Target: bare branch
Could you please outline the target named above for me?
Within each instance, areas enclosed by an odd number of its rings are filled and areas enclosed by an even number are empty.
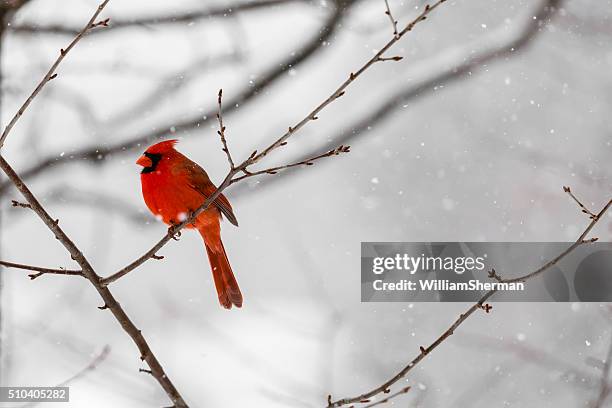
[[[453,334],[455,330],[477,310],[486,308],[485,302],[498,291],[494,289],[484,294],[481,298],[455,320],[448,329],[444,332],[432,343],[427,347],[420,347],[420,352],[413,360],[394,376],[383,384],[371,390],[360,395],[328,402],[327,408],[334,408],[362,401],[370,398],[376,395],[383,393],[405,376],[430,353]],[[585,229],[571,246],[556,257],[535,271],[514,279],[503,280],[503,282],[509,282],[526,281],[540,274],[558,262],[579,246],[592,241],[585,239],[590,232],[601,218],[606,214],[612,205],[612,198],[607,203],[591,221]]]
[[[385,5],[386,9],[385,13],[389,18],[392,25],[394,37],[398,38],[398,28],[397,23],[399,23],[395,19],[391,11],[388,0],[384,0]]]
[[[545,264],[536,270],[528,274],[512,279],[504,279],[500,282],[508,283],[519,282],[523,282],[541,274],[546,270],[553,266],[579,246],[586,244],[595,242],[597,238],[586,239],[587,236],[603,215],[605,215],[612,204],[612,200],[611,198],[601,211],[593,216],[589,225],[572,245],[556,257]]]
[[[109,0],[104,0],[98,7],[95,12],[87,23],[78,33],[65,49],[61,49],[58,57],[47,72],[34,90],[19,109],[5,128],[0,138],[0,149],[2,148],[7,137],[13,127],[34,99],[48,82],[58,76],[55,72],[59,65],[70,51],[84,36],[87,32],[96,27],[107,25],[108,19],[96,23],[97,18],[107,4]]]
[[[31,206],[29,204],[20,202],[16,200],[11,200],[11,203],[13,207],[28,208],[32,209],[31,208]]]
[[[568,194],[577,204],[581,209],[582,212],[588,215],[591,219],[595,218],[595,214],[594,214],[579,200],[577,198],[572,192],[570,188],[571,187],[565,186],[563,188],[564,192],[568,193]]]
[[[0,167],[25,198],[33,210],[51,231],[55,237],[65,248],[82,269],[83,275],[90,281],[104,301],[105,307],[109,309],[125,331],[132,339],[140,351],[142,360],[146,361],[152,371],[154,376],[176,407],[187,407],[182,397],[164,371],[161,365],[151,350],[141,331],[137,328],[108,289],[100,284],[100,278],[82,252],[66,234],[56,221],[50,216],[37,199],[5,159],[0,154]]]
[[[498,274],[494,268],[492,268],[488,273],[488,277],[489,277],[495,280],[500,283],[504,281],[502,277]]]
[[[391,400],[397,397],[405,394],[409,392],[411,388],[411,386],[407,386],[405,387],[399,391],[379,401],[370,404],[364,407],[365,408],[373,408],[373,407],[387,403]]]
[[[77,276],[84,276],[83,271],[81,270],[73,270],[62,268],[56,269],[34,266],[23,264],[15,263],[4,261],[0,261],[0,265],[5,267],[37,272],[37,273],[28,275],[32,280],[44,274],[68,275]]]
[[[340,155],[341,154],[350,152],[350,146],[344,146],[342,145],[338,147],[329,151],[313,157],[297,162],[285,165],[274,167],[269,168],[262,170],[252,172],[246,170],[244,175],[231,179],[231,184],[238,182],[246,178],[264,174],[268,174],[273,175],[278,173],[279,171],[287,169],[304,165],[309,166],[314,165],[315,161],[323,158]]]
[[[226,129],[223,123],[222,112],[222,89],[220,89],[218,93],[218,108],[217,117],[219,124],[219,131],[217,132],[220,137],[223,147],[222,149],[226,155],[230,166],[230,170],[233,170],[235,167],[231,154],[229,150],[225,136],[225,131]]]
[[[106,19],[100,21],[92,24],[90,28],[103,27],[109,27],[110,18],[106,18]]]
[[[382,62],[385,61],[392,61],[397,62],[403,59],[403,57],[401,56],[394,56],[392,57],[380,57],[379,56],[378,61]]]

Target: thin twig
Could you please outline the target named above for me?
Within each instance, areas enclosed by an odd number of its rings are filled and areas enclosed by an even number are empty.
[[[572,192],[570,187],[564,185],[563,189],[577,204],[581,209],[582,212],[588,215],[592,220],[595,216],[596,215],[588,209]]]
[[[16,200],[11,200],[11,203],[13,207],[27,208],[31,208],[31,206],[29,204],[20,202]]]
[[[268,174],[273,175],[278,173],[279,171],[294,167],[305,165],[305,166],[309,166],[314,165],[315,161],[320,159],[338,155],[350,152],[350,146],[344,146],[342,145],[338,147],[329,151],[313,157],[297,162],[285,165],[274,167],[269,168],[262,170],[252,172],[248,171],[243,175],[232,179],[231,184],[238,182],[246,178],[264,174]]]
[[[594,214],[591,218],[591,222],[588,226],[573,244],[556,257],[548,262],[538,269],[528,274],[512,279],[504,279],[500,282],[508,283],[523,282],[539,275],[549,268],[555,265],[568,254],[578,247],[585,244],[592,243],[599,239],[596,237],[588,239],[586,238],[592,229],[601,218],[605,214],[612,204],[612,198],[598,214]]]
[[[60,268],[56,269],[52,268],[41,267],[29,265],[10,262],[4,261],[0,261],[0,265],[5,267],[37,272],[37,273],[27,275],[33,280],[44,274],[68,275],[77,276],[84,276],[83,271],[81,270],[75,270]]]
[[[381,62],[387,61],[390,61],[397,62],[403,59],[403,57],[401,56],[394,56],[392,57],[381,57],[377,60]]]
[[[414,359],[394,376],[390,379],[378,387],[354,397],[343,398],[333,402],[329,397],[327,408],[334,408],[362,401],[370,398],[387,390],[394,384],[404,377],[430,353],[454,333],[455,330],[477,310],[482,309],[486,301],[497,292],[497,289],[493,289],[484,294],[481,298],[455,320],[448,329],[441,334],[436,340],[427,347],[420,347],[420,352]],[[585,239],[590,232],[601,218],[605,215],[612,205],[612,198],[607,203],[591,221],[585,229],[571,246],[545,265],[535,271],[514,279],[502,280],[505,282],[514,282],[521,281],[523,282],[540,274],[558,262],[579,246],[594,241]]]
[[[137,268],[151,258],[179,232],[188,225],[193,223],[197,216],[210,206],[210,205],[229,185],[233,184],[232,179],[239,173],[249,174],[248,166],[254,165],[274,150],[285,145],[288,139],[308,123],[318,119],[318,114],[327,106],[345,94],[345,90],[361,75],[368,69],[381,60],[380,59],[398,40],[413,29],[419,22],[424,21],[429,13],[447,0],[439,0],[432,5],[426,5],[421,13],[401,31],[398,35],[387,42],[377,53],[354,72],[351,72],[347,79],[323,101],[294,126],[290,126],[285,133],[259,153],[255,151],[244,161],[230,170],[222,182],[212,195],[184,221],[169,228],[167,233],[150,249],[141,256],[123,268],[100,281],[105,286],[116,281]]]
[[[488,273],[488,277],[489,277],[497,281],[498,282],[504,282],[503,278],[498,274],[494,268],[492,268]]]
[[[394,37],[398,38],[398,28],[397,24],[398,22],[394,17],[392,13],[389,5],[388,0],[384,0],[386,9],[385,13],[389,18],[392,25]]]
[[[399,391],[381,400],[368,405],[363,408],[370,408],[387,403],[391,400],[401,395],[405,394],[409,392],[411,388],[411,386],[407,386],[405,387]]]
[[[222,110],[222,89],[220,89],[218,93],[218,108],[217,117],[219,124],[219,129],[217,132],[220,137],[223,147],[222,149],[226,155],[230,166],[230,170],[233,170],[235,167],[230,151],[228,147],[225,135],[225,131],[226,129],[223,123]]]
[[[71,49],[81,40],[88,31],[96,27],[108,25],[108,18],[100,22],[94,22],[97,18],[109,1],[110,0],[104,0],[98,7],[95,12],[87,23],[65,49],[61,49],[58,57],[47,72],[34,90],[21,106],[5,128],[0,138],[0,149],[2,148],[7,137],[11,130],[34,99],[48,82],[56,77],[55,71]]]

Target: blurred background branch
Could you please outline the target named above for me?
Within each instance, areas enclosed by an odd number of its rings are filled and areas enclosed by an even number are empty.
[[[137,27],[149,29],[161,25],[181,25],[187,23],[193,23],[199,20],[204,20],[221,17],[225,17],[244,12],[258,10],[293,3],[313,3],[313,0],[258,0],[254,1],[243,1],[221,7],[207,7],[202,10],[197,10],[168,15],[162,15],[145,18],[140,18],[129,20],[113,19],[113,24],[107,32],[123,29]],[[21,34],[38,34],[42,35],[49,34],[58,34],[72,36],[76,35],[79,30],[62,25],[40,25],[25,23],[12,25],[8,28],[13,32]],[[20,7],[25,1],[12,1],[8,0],[8,3],[17,3]]]

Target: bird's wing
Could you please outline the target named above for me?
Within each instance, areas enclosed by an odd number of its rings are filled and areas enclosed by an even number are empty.
[[[192,188],[207,198],[211,196],[216,191],[216,187],[211,181],[204,169],[194,162],[190,161],[183,167],[190,185]],[[221,193],[214,201],[213,203],[227,218],[233,225],[238,226],[237,220],[234,214],[230,203],[226,197]]]

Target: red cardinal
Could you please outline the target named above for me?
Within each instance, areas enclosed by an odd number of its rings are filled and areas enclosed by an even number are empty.
[[[203,204],[207,197],[212,195],[216,189],[205,171],[195,163],[173,148],[178,140],[168,140],[150,146],[135,163],[143,167],[141,174],[142,190],[145,202],[152,213],[162,219],[165,224],[172,225],[182,222],[195,210]],[[220,222],[223,213],[232,224],[238,226],[236,218],[226,197],[222,193],[206,210],[199,214],[194,223],[185,228],[196,228],[203,238],[210,263],[219,301],[223,307],[229,309],[233,306],[242,307],[243,298],[228,260],[220,235]]]

